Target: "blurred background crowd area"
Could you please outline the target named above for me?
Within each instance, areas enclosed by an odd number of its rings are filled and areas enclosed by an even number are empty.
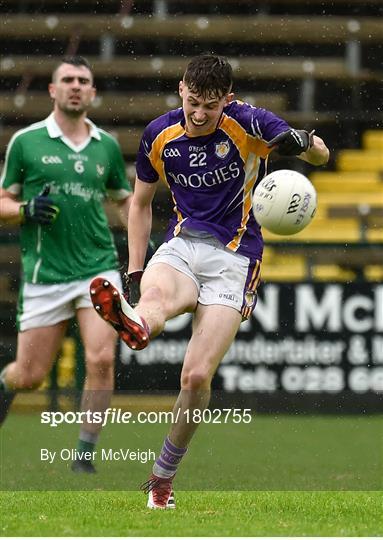
[[[154,117],[180,104],[177,92],[178,82],[190,57],[203,52],[215,52],[229,57],[234,68],[236,96],[257,106],[271,109],[297,128],[315,130],[326,142],[331,151],[331,162],[319,170],[297,160],[270,160],[270,169],[294,168],[308,175],[318,190],[318,211],[313,223],[298,235],[281,238],[264,231],[267,245],[263,267],[265,281],[380,281],[383,276],[383,183],[382,77],[383,73],[383,2],[355,0],[270,0],[266,1],[154,0],[1,0],[0,5],[1,24],[0,155],[1,166],[9,139],[16,130],[48,115],[52,107],[46,91],[52,69],[63,54],[80,54],[86,56],[94,67],[98,95],[89,114],[90,118],[117,137],[122,147],[129,177],[134,182],[134,162],[143,128]],[[16,230],[2,225],[0,239],[0,287],[2,302],[13,304],[17,298],[19,259]],[[167,189],[160,187],[155,201],[154,240],[159,243],[172,206]],[[124,254],[124,235],[113,211],[108,211],[114,231]]]

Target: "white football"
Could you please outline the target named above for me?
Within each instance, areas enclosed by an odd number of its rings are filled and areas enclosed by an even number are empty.
[[[314,187],[307,177],[300,173],[293,170],[283,169],[269,174],[262,179],[254,191],[252,204],[254,215],[258,223],[271,232],[281,235],[292,235],[297,233],[303,229],[310,223],[314,216],[317,204],[317,195]]]

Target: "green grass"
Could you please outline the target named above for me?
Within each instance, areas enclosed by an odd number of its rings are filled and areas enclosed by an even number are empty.
[[[378,536],[383,534],[382,514],[383,494],[374,492],[186,492],[179,492],[176,511],[150,511],[145,508],[145,498],[142,494],[117,492],[11,492],[1,494],[1,535],[6,536],[26,535],[31,536],[318,536]]]
[[[1,482],[0,503],[0,536],[213,536],[378,536],[383,534],[382,416],[352,417],[267,416],[255,417],[250,424],[201,425],[175,480],[177,511],[147,511],[145,497],[137,488],[147,477],[152,464],[120,461],[110,462],[97,461],[98,475],[84,476],[71,474],[70,463],[57,460],[51,465],[40,461],[40,448],[56,450],[76,447],[78,425],[64,425],[54,428],[41,424],[38,415],[12,414],[0,431]],[[158,451],[168,425],[108,425],[103,431],[98,448],[126,448]]]
[[[290,491],[295,490],[320,491],[379,491],[383,488],[382,417],[309,417],[280,415],[276,417],[266,416],[254,417],[251,424],[209,424],[201,425],[183,462],[181,472],[177,475],[176,486],[178,490],[223,491],[235,488],[239,491]],[[72,490],[135,491],[147,476],[152,463],[115,461],[111,462],[96,460],[99,475],[79,479],[68,470],[71,462],[56,459],[52,465],[40,460],[40,449],[46,448],[59,454],[62,448],[75,448],[79,425],[61,425],[55,428],[41,424],[39,416],[11,414],[0,432],[1,454],[2,464],[0,482],[2,490]],[[131,425],[112,424],[106,426],[97,447],[100,455],[102,448],[151,450],[157,455],[169,426],[159,424]]]

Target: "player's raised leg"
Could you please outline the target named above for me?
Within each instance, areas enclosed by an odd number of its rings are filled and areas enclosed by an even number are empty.
[[[194,310],[197,303],[198,293],[196,285],[191,278],[165,263],[156,263],[145,270],[141,283],[141,289],[142,295],[138,304],[134,309],[129,305],[124,296],[110,281],[101,277],[94,278],[90,286],[90,295],[94,306],[98,314],[113,327],[128,346],[135,350],[143,349],[149,342],[149,338],[157,335],[163,330],[166,320],[185,312]]]
[[[18,333],[17,352],[15,361],[5,366],[0,376],[0,423],[5,419],[14,395],[19,390],[30,390],[39,386],[51,368],[58,351],[67,326],[66,320],[50,326],[29,329]]]
[[[206,306],[198,305],[195,315],[193,326],[193,334],[188,346],[181,375],[181,390],[173,411],[173,418],[177,420],[172,426],[168,436],[165,440],[160,454],[153,467],[153,473],[148,481],[143,487],[149,493],[148,508],[167,508],[167,502],[172,492],[172,481],[182,458],[187,451],[187,447],[198,425],[198,419],[201,413],[209,405],[211,381],[216,370],[223,357],[233,341],[241,321],[241,314],[231,307],[216,305]]]
[[[114,361],[117,335],[110,326],[97,316],[93,308],[83,308],[77,310],[77,318],[79,323],[81,336],[85,351],[86,376],[81,403],[81,410],[104,413],[109,406],[114,386]],[[75,461],[72,465],[72,470],[76,472],[95,473],[95,468],[92,462],[93,453],[102,427],[101,423],[83,422],[81,426],[79,440],[77,449],[82,458]]]
[[[158,262],[149,266],[144,272],[141,283],[141,290],[142,294],[139,302],[135,310],[138,315],[146,320],[150,328],[150,333],[151,337],[155,337],[163,331],[166,321],[180,314],[188,312],[192,312],[196,309],[198,297],[198,289],[196,284],[189,276],[165,263]]]

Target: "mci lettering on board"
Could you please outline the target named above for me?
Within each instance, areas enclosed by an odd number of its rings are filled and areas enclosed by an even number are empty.
[[[235,340],[218,369],[213,387],[229,393],[238,392],[245,394],[283,392],[290,394],[339,394],[346,391],[359,395],[371,393],[383,396],[383,285],[363,283],[346,284],[340,283],[303,283],[297,284],[271,283],[263,286],[259,293],[257,306],[250,320],[242,324]],[[121,349],[119,378],[120,388],[141,388],[174,390],[178,388],[179,375],[191,328],[191,315],[184,315],[167,323],[166,331],[154,340],[146,350],[134,353],[125,347]]]

